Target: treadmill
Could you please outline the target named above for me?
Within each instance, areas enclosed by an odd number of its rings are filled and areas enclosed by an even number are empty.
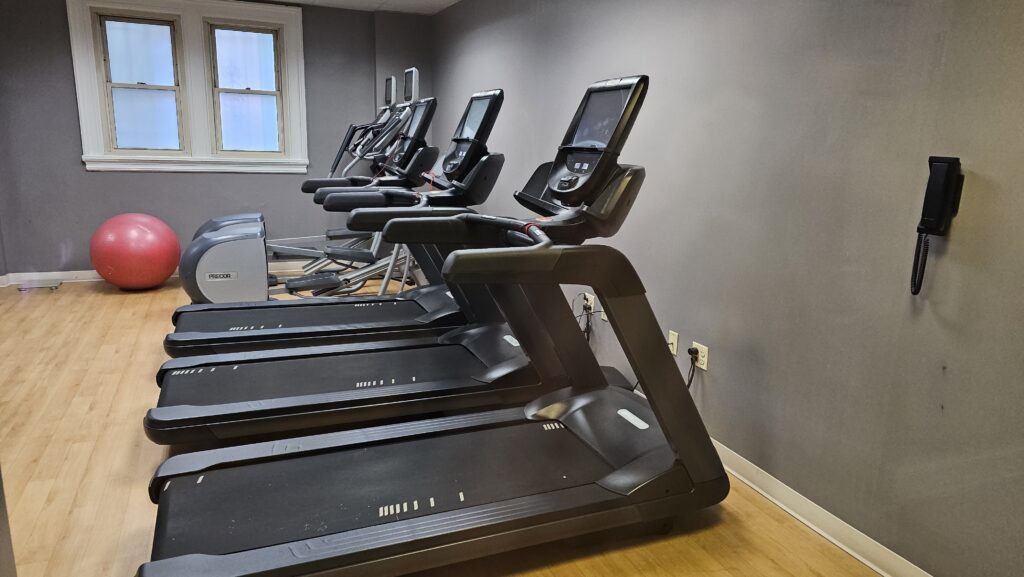
[[[592,353],[565,359],[570,385],[520,407],[181,455],[163,462],[149,485],[150,497],[159,505],[151,561],[139,567],[138,577],[202,576],[206,577],[395,576],[594,532],[669,521],[723,500],[730,484],[676,363],[667,348],[637,272],[622,254],[607,246],[553,246],[543,230],[527,222],[467,215],[446,219],[395,220],[387,226],[393,239],[432,227],[438,236],[475,236],[497,232],[517,241],[531,240],[532,247],[458,250],[448,257],[444,274],[451,283],[490,283],[560,294],[560,284],[581,284],[593,287],[648,398],[622,386],[623,375],[599,367]],[[538,333],[585,342],[563,295],[559,312],[543,318],[544,326],[512,322],[529,355],[547,340],[527,338]],[[644,171],[634,166],[622,189],[638,186]],[[550,182],[557,199],[559,178],[573,174],[562,164]],[[574,154],[604,154],[579,149]]]
[[[501,284],[454,286],[450,290],[473,295],[473,303],[490,304],[490,309],[478,305],[476,321],[437,336],[414,335],[402,339],[185,357],[167,361],[156,374],[161,391],[157,406],[148,412],[143,423],[148,438],[160,444],[209,444],[357,425],[377,424],[414,416],[521,404],[568,383],[563,379],[539,379],[535,365],[555,367],[562,362],[550,344],[527,356],[504,320],[511,317],[540,327],[549,310],[557,310],[565,299],[559,294],[537,294]],[[538,167],[524,189],[514,194],[519,203],[541,215],[531,222],[562,244],[580,244],[591,238],[613,236],[622,225],[640,188],[631,170],[618,171],[615,160],[643,103],[647,79],[637,78],[614,85],[630,105],[593,111],[585,95],[555,159]],[[430,221],[438,208],[361,208],[351,212],[350,227],[368,221],[381,228],[393,218],[415,216]],[[452,248],[506,245],[504,232],[455,242],[426,230],[422,239],[413,234],[401,242]],[[572,144],[582,122],[623,127],[612,139],[588,149]],[[557,176],[559,187],[571,182],[574,196],[569,205],[551,196],[549,182]],[[326,202],[364,202],[361,194],[334,194]],[[564,175],[561,167],[568,162],[577,171]],[[601,83],[587,91],[600,93]]]
[[[170,357],[387,339],[411,335],[436,336],[455,326],[465,324],[473,305],[465,295],[444,286],[439,274],[443,258],[433,247],[409,246],[430,285],[395,295],[344,297],[318,297],[295,300],[185,305],[173,313],[175,332],[165,337],[164,348]],[[503,163],[503,156],[487,154],[486,142],[503,100],[503,93],[499,90],[473,95],[445,160],[445,171],[463,178],[451,182],[449,188],[416,194],[402,188],[387,187],[332,189],[338,193],[344,189],[356,199],[383,198],[376,206],[407,206],[411,204],[450,206],[464,206],[481,202],[488,197]],[[437,106],[433,97],[414,102],[408,134],[419,136],[403,139],[402,154],[412,153],[413,140],[420,139]],[[328,210],[343,210],[339,202],[325,205]],[[479,111],[480,117],[468,117],[469,110]],[[467,120],[479,121],[478,125],[467,124]]]

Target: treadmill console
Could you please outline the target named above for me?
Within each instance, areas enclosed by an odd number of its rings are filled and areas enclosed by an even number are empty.
[[[556,201],[568,206],[577,206],[589,203],[604,185],[606,178],[615,167],[618,154],[635,117],[633,110],[637,107],[646,91],[647,77],[629,77],[598,82],[589,88],[559,149],[559,153],[548,176],[547,185]]]
[[[446,176],[453,175],[459,172],[459,168],[465,163],[466,158],[470,156],[471,149],[474,148],[475,142],[468,140],[464,140],[460,139],[459,141],[453,141],[444,159],[443,170]]]
[[[441,167],[447,180],[453,182],[462,180],[473,166],[488,153],[485,144],[503,102],[503,91],[501,89],[474,94],[469,103],[452,138],[451,144],[442,161]]]
[[[425,134],[428,129],[434,113],[436,102],[433,98],[426,98],[415,103],[412,108],[412,115],[405,131],[399,135],[398,142],[387,159],[386,164],[398,167],[404,167],[414,153],[425,145]]]

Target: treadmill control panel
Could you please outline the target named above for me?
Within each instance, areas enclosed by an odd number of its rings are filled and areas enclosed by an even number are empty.
[[[576,174],[590,174],[596,166],[600,158],[600,151],[593,152],[572,152],[567,155],[566,160],[567,169]]]
[[[408,150],[410,141],[404,137],[403,137],[401,142],[393,152],[388,160],[388,163],[394,166],[400,167],[403,165],[403,161],[405,154]]]
[[[443,168],[446,173],[451,173],[458,169],[460,165],[465,159],[471,147],[471,142],[455,142],[446,157]]]
[[[560,190],[568,190],[572,188],[578,184],[579,180],[579,176],[575,175],[567,175],[560,178],[556,187]]]
[[[459,138],[453,140],[445,156],[441,167],[449,181],[460,181],[464,179],[482,156],[486,154],[486,148],[477,141],[469,138]]]
[[[548,185],[553,191],[563,192],[576,191],[585,186],[589,178],[597,168],[602,154],[602,150],[591,151],[570,151],[565,156],[564,163],[559,163],[554,165],[548,179]]]

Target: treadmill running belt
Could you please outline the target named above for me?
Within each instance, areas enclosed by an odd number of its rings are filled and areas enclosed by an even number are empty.
[[[235,330],[249,330],[350,324],[376,322],[390,322],[416,318],[426,311],[412,299],[382,302],[323,304],[316,304],[250,309],[232,309],[209,311],[181,315],[176,322],[175,332],[225,332]]]
[[[223,554],[295,541],[406,519],[592,483],[611,472],[613,468],[569,430],[551,422],[527,422],[514,425],[410,440],[227,468],[174,478],[166,484],[160,498],[152,560],[158,560],[192,553]]]
[[[443,379],[468,377],[482,372],[486,367],[482,361],[462,345],[445,345],[411,349],[330,355],[206,367],[200,372],[183,371],[180,375],[171,371],[164,376],[158,407],[186,405],[200,406],[281,398],[344,391],[365,387],[377,388],[393,384],[399,385]]]

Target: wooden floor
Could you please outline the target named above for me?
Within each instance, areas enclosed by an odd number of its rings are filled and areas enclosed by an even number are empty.
[[[155,370],[165,358],[161,345],[173,309],[187,300],[174,284],[155,291],[126,293],[102,283],[69,283],[56,291],[40,289],[21,294],[13,287],[0,289],[0,455],[19,577],[93,577],[130,576],[149,555],[156,507],[148,500],[146,483],[167,452],[146,440],[141,423],[145,411],[156,403]],[[554,544],[436,571],[430,575],[642,576],[875,575],[872,571],[736,480],[725,503],[698,515],[669,537],[635,538],[613,544],[585,542]]]

